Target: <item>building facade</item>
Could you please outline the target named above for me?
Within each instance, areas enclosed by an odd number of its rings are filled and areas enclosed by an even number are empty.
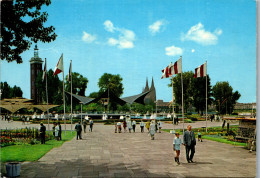
[[[144,93],[145,92],[150,91],[149,95],[148,93],[147,95],[144,99],[144,103],[146,104],[150,104],[155,103],[156,99],[156,90],[154,84],[153,78],[152,77],[151,87],[149,87],[148,82],[148,77],[146,80],[146,85],[142,92]]]
[[[31,58],[30,63],[30,77],[31,99],[33,99],[35,104],[41,103],[42,101],[42,99],[37,88],[36,87],[36,80],[38,75],[42,70],[42,64],[43,62],[41,58],[39,57],[37,45],[36,45],[34,49],[34,57]]]

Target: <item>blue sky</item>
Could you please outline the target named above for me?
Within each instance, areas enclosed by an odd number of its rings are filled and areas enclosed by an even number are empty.
[[[145,85],[147,76],[150,85],[153,76],[156,89],[157,98],[169,102],[172,98],[171,89],[166,85],[170,83],[169,79],[161,79],[162,71],[170,62],[175,62],[182,56],[183,71],[192,71],[207,60],[208,66],[207,70],[213,86],[217,81],[228,81],[234,90],[238,90],[241,94],[240,102],[248,103],[256,101],[256,2],[252,0],[162,0],[158,1],[144,0],[72,0],[56,0],[49,6],[44,8],[49,15],[46,25],[52,25],[56,28],[57,40],[51,43],[38,43],[39,55],[42,59],[47,58],[48,64],[48,69],[54,69],[62,52],[64,57],[65,76],[68,72],[69,60],[73,62],[73,71],[81,74],[89,79],[86,95],[98,90],[97,82],[103,73],[119,74],[123,77],[124,92],[123,96],[128,96],[140,93]],[[22,64],[2,62],[1,69],[1,81],[7,81],[11,86],[16,85],[21,87],[26,98],[30,98],[30,66],[29,61],[33,54],[34,43],[30,50],[22,54],[23,60]]]

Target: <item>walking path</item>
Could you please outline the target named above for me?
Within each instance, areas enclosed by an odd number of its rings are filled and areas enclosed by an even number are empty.
[[[140,128],[137,124],[137,133],[114,133],[114,126],[110,125],[95,124],[93,132],[84,134],[82,140],[76,140],[75,138],[69,142],[65,142],[61,147],[53,149],[40,159],[39,161],[22,163],[21,172],[21,177],[256,177],[256,152],[250,153],[241,147],[205,140],[196,144],[196,152],[194,158],[195,163],[187,163],[185,159],[185,150],[183,145],[181,148],[180,164],[178,167],[174,161],[174,154],[172,148],[173,135],[165,132],[155,134],[155,140],[151,140],[147,133],[140,133]],[[200,122],[190,124],[194,127],[202,127],[206,123]],[[163,124],[163,128],[172,128],[173,125]],[[182,124],[177,126],[182,128]]]

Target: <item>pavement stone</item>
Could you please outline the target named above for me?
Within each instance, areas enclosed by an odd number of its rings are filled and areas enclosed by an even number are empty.
[[[155,140],[151,140],[147,132],[141,134],[138,126],[136,133],[114,133],[114,126],[110,125],[95,124],[93,132],[83,133],[83,140],[76,140],[76,138],[68,142],[66,142],[60,147],[53,149],[40,159],[39,161],[22,163],[21,177],[73,177],[77,178],[82,177],[256,177],[256,152],[250,153],[245,149],[239,146],[230,145],[207,140],[197,143],[196,148],[196,152],[194,158],[195,163],[187,163],[185,157],[185,149],[182,145],[180,158],[181,164],[177,166],[174,160],[174,155],[172,148],[173,135],[165,132],[155,134]],[[11,122],[0,126],[1,127],[11,127],[15,128],[20,126],[18,122]],[[197,122],[191,124],[193,128],[205,126],[205,122]],[[208,126],[220,126],[222,122],[208,122]],[[164,123],[163,128],[173,129],[173,125]],[[174,127],[177,128],[182,128],[182,123]]]

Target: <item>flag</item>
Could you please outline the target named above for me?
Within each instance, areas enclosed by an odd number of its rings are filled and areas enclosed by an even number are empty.
[[[169,73],[169,66],[171,66],[171,63],[170,65],[166,67],[166,68],[162,70],[163,73],[161,79],[166,78],[168,78],[170,76]]]
[[[170,77],[171,76],[175,74],[182,73],[182,59],[180,56],[180,59],[173,64],[171,63],[164,69],[162,71],[163,73],[161,79]]]
[[[63,54],[62,54],[54,70],[54,74],[52,75],[56,75],[62,72],[63,72]]]
[[[70,62],[69,72],[68,76],[67,81],[71,81],[71,76],[72,78],[71,73],[71,64]]]
[[[42,77],[42,80],[43,82],[46,77],[47,71],[46,60],[45,58],[45,63]]]
[[[195,70],[194,78],[203,77],[207,75],[207,66],[206,62],[197,68]]]
[[[175,74],[182,73],[182,59],[180,56],[180,59],[174,63],[174,65],[171,64],[173,63],[169,64],[172,66],[169,66],[169,75],[174,75]]]

